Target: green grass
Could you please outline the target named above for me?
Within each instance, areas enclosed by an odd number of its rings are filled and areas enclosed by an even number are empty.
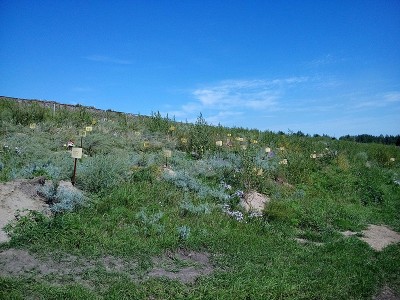
[[[24,218],[14,227],[11,241],[0,249],[18,248],[26,249],[38,255],[66,253],[87,259],[111,256],[139,262],[135,270],[138,280],[130,280],[126,275],[112,273],[99,269],[85,275],[92,280],[92,287],[66,279],[64,284],[55,284],[34,274],[20,278],[0,277],[0,299],[42,299],[369,299],[387,284],[400,295],[400,245],[391,245],[381,252],[376,252],[357,237],[344,238],[339,231],[360,231],[370,224],[385,224],[400,232],[400,186],[394,182],[400,179],[400,150],[393,146],[338,141],[327,138],[277,134],[239,128],[211,127],[200,116],[196,124],[181,124],[155,114],[151,117],[127,117],[114,112],[93,113],[80,106],[74,111],[61,110],[54,115],[44,108],[7,102],[0,107],[4,120],[1,126],[0,180],[5,182],[18,178],[31,178],[41,174],[52,180],[69,180],[73,161],[62,145],[69,139],[78,139],[77,132],[96,119],[93,131],[83,141],[85,157],[79,160],[77,186],[85,191],[87,199],[85,205],[49,218],[36,214]],[[152,258],[180,249],[209,252],[215,269],[211,275],[201,277],[192,285],[162,278],[146,278],[146,274],[153,266]],[[232,210],[239,210],[236,198],[223,198],[239,190],[248,191],[252,189],[267,194],[271,201],[260,218],[251,218],[245,214],[242,223],[222,212],[221,205],[228,202]],[[169,161],[170,168],[180,174],[179,180],[166,180],[163,174],[163,149],[173,150],[173,156]],[[234,145],[230,148],[217,149],[215,140],[226,140],[229,133]],[[275,156],[269,158],[263,149],[267,146],[273,148]],[[294,238],[306,238],[310,243],[300,244]],[[221,182],[231,185],[231,190],[222,189]],[[38,124],[33,131],[27,125],[33,121]],[[314,151],[322,156],[315,159],[309,157]],[[191,231],[183,239],[182,228]],[[235,141],[234,137],[245,137],[245,142]],[[278,164],[282,159],[288,159],[288,165]],[[187,138],[189,142],[182,144],[181,137]],[[261,176],[254,169],[264,169]],[[19,154],[14,151],[15,146],[22,150]],[[248,142],[255,138],[259,143]]]

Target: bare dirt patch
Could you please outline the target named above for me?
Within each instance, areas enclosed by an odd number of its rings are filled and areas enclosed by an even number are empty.
[[[37,189],[41,184],[40,180],[18,180],[0,184],[0,243],[9,241],[9,237],[2,228],[10,222],[14,220],[17,215],[21,215],[33,210],[41,212],[47,215],[50,214],[49,206],[45,203],[45,199],[41,197],[37,194]]]
[[[382,251],[386,247],[392,244],[400,243],[400,234],[383,225],[376,225],[370,224],[367,229],[364,230],[360,233],[349,231],[341,232],[345,237],[357,236],[361,235],[360,239],[367,243],[376,251]]]
[[[103,272],[126,276],[129,280],[136,281],[144,280],[154,277],[166,277],[173,280],[177,280],[183,283],[192,283],[200,276],[211,274],[214,269],[210,262],[210,257],[209,253],[179,250],[178,252],[170,252],[162,256],[152,258],[153,266],[143,274],[143,270],[140,270],[139,263],[136,259],[129,260],[112,256],[107,256],[91,259],[72,255],[65,253],[54,253],[43,256],[39,256],[22,249],[8,249],[0,252],[0,276],[11,277],[34,277],[40,280],[45,280],[53,284],[60,284],[68,282],[74,282],[92,288],[96,285],[96,281],[101,281],[95,272]]]
[[[214,269],[210,261],[210,255],[207,253],[181,250],[176,253],[168,253],[161,257],[153,258],[154,267],[148,274],[149,277],[166,277],[173,280],[178,280],[184,283],[193,283],[198,277],[211,274]]]
[[[381,225],[374,225],[370,224],[367,229],[362,231],[363,235],[361,239],[369,244],[374,250],[378,251],[382,251],[386,246],[400,242],[400,234],[392,230],[385,226]]]

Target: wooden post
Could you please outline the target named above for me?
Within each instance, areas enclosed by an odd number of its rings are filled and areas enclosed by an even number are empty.
[[[77,162],[77,158],[75,158],[74,161],[74,168],[72,180],[72,184],[74,187],[76,180],[76,170]]]

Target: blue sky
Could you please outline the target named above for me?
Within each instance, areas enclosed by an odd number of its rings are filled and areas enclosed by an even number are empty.
[[[201,112],[208,123],[285,132],[300,131],[310,134],[326,134],[337,137],[347,134],[400,134],[400,0],[293,1],[214,1],[151,1],[44,1],[0,0],[0,94],[5,96],[56,101],[147,115],[157,111],[181,121],[194,122]]]

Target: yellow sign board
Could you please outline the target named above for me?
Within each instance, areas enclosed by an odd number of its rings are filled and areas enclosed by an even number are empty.
[[[82,148],[79,148],[75,147],[73,148],[72,149],[71,154],[72,158],[76,158],[78,159],[82,158]]]
[[[222,141],[216,141],[216,146],[222,146]]]
[[[36,127],[36,123],[31,123],[30,126],[31,129],[35,129]]]
[[[85,131],[87,132],[91,132],[93,130],[92,126],[86,126]]]

